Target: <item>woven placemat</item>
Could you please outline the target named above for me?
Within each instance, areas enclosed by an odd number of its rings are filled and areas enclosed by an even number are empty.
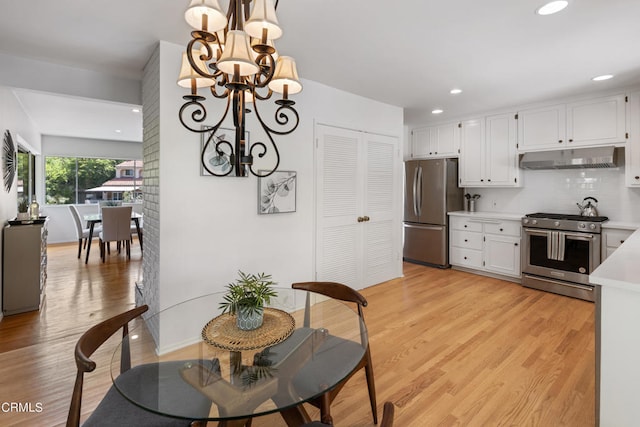
[[[262,326],[254,330],[242,330],[237,327],[236,322],[236,316],[226,313],[216,317],[207,323],[202,331],[202,339],[209,344],[222,349],[232,351],[237,351],[257,349],[273,345],[283,341],[290,336],[295,327],[295,321],[290,314],[281,310],[272,308],[264,308],[264,317]]]

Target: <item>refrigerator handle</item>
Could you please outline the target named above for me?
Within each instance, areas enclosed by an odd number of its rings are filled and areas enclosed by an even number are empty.
[[[413,211],[415,216],[419,218],[418,209],[418,199],[417,190],[419,171],[420,167],[419,166],[415,168],[413,183]]]
[[[422,185],[423,176],[422,172],[422,168],[420,165],[418,168],[417,187],[419,187],[417,191],[417,195],[418,196],[413,199],[416,200],[417,210],[417,216],[419,217],[421,216],[422,206],[422,194],[423,190]]]

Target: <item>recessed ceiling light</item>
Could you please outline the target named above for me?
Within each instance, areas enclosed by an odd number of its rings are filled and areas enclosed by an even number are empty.
[[[142,111],[138,108],[133,108],[132,111],[134,113],[139,113]]]
[[[603,75],[597,76],[592,78],[593,81],[601,81],[608,80],[614,77],[614,76],[610,74],[605,74],[607,75]]]
[[[439,114],[443,113],[443,110],[441,109],[434,109],[433,111],[432,109],[432,114]]]
[[[564,0],[560,0],[556,1],[552,1],[545,4],[537,9],[536,13],[540,15],[550,15],[559,12],[564,9],[568,6],[568,1]]]
[[[450,94],[453,94],[454,95],[462,93],[462,90],[458,88],[455,88],[450,90]]]
[[[115,131],[116,133],[120,133],[123,132],[119,129],[116,129]]]

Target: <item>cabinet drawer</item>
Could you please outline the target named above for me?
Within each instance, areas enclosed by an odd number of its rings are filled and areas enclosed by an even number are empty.
[[[461,217],[452,217],[450,223],[452,228],[458,230],[462,230],[478,232],[482,232],[482,222],[473,222],[467,218]]]
[[[451,237],[451,245],[462,248],[480,250],[482,249],[482,234],[474,232],[458,230],[452,230]]]
[[[604,232],[605,247],[612,248],[617,248],[634,232],[629,230],[606,230],[605,234]]]
[[[486,233],[501,235],[505,235],[509,236],[520,237],[521,233],[521,225],[519,222],[507,221],[497,223],[486,223],[484,229]]]
[[[476,268],[482,267],[482,252],[480,251],[455,247],[452,247],[450,255],[451,257],[450,264],[461,266]]]

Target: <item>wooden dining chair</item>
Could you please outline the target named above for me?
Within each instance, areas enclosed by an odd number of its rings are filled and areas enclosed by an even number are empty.
[[[77,342],[75,349],[75,358],[77,373],[66,425],[68,427],[78,427],[80,422],[84,374],[96,370],[96,363],[90,359],[93,353],[106,341],[119,330],[123,329],[123,343],[121,350],[120,374],[114,381],[133,382],[139,385],[141,390],[148,390],[149,398],[153,399],[158,390],[157,379],[158,363],[145,364],[131,368],[128,341],[128,323],[148,311],[148,306],[144,305],[102,321],[86,331]],[[146,410],[131,403],[112,385],[104,397],[83,426],[144,427],[180,427],[204,425],[204,422],[167,417]],[[181,380],[178,372],[184,361],[163,362],[166,369],[167,363],[175,365],[176,380],[174,386],[176,406],[186,408],[185,413],[201,414],[201,418],[207,418],[212,402]]]
[[[321,422],[332,425],[332,419],[330,413],[330,405],[349,379],[358,371],[364,367],[365,372],[374,424],[378,421],[377,413],[374,375],[369,346],[365,336],[366,331],[361,331],[362,342],[358,343],[338,337],[330,335],[316,353],[322,353],[322,346],[338,348],[345,354],[345,358],[349,358],[347,353],[354,352],[362,353],[362,346],[367,346],[361,359],[353,370],[343,381],[320,397],[309,402],[321,410]],[[350,287],[340,283],[332,282],[303,282],[292,284],[292,288],[313,292],[346,302],[355,303],[359,314],[364,324],[363,307],[367,307],[367,301],[360,293]],[[323,384],[323,374],[326,364],[335,362],[341,357],[337,356],[327,360],[321,357],[316,357],[304,366],[295,378],[294,383],[296,388],[306,394],[311,393]],[[304,327],[310,327],[309,308],[310,298],[307,294],[307,304],[304,321]]]
[[[100,244],[100,252],[103,263],[105,262],[107,252],[110,252],[109,242],[113,241],[118,242],[118,249],[121,244],[125,245],[127,258],[130,259],[131,232],[130,230],[132,206],[126,206],[124,207],[104,207],[101,209],[102,221],[102,230],[99,234]]]
[[[378,427],[393,427],[394,422],[394,418],[395,408],[392,402],[387,401],[384,405],[383,410],[383,414],[381,422]],[[305,424],[301,427],[328,427],[332,425],[326,424],[318,421],[316,421],[309,423]]]
[[[80,258],[82,249],[86,248],[87,242],[89,235],[89,228],[83,227],[82,221],[77,207],[73,205],[69,205],[69,209],[70,211],[76,227],[76,233],[78,240],[78,258]],[[97,233],[101,232],[101,226],[95,226],[94,229],[95,237],[97,237]]]

